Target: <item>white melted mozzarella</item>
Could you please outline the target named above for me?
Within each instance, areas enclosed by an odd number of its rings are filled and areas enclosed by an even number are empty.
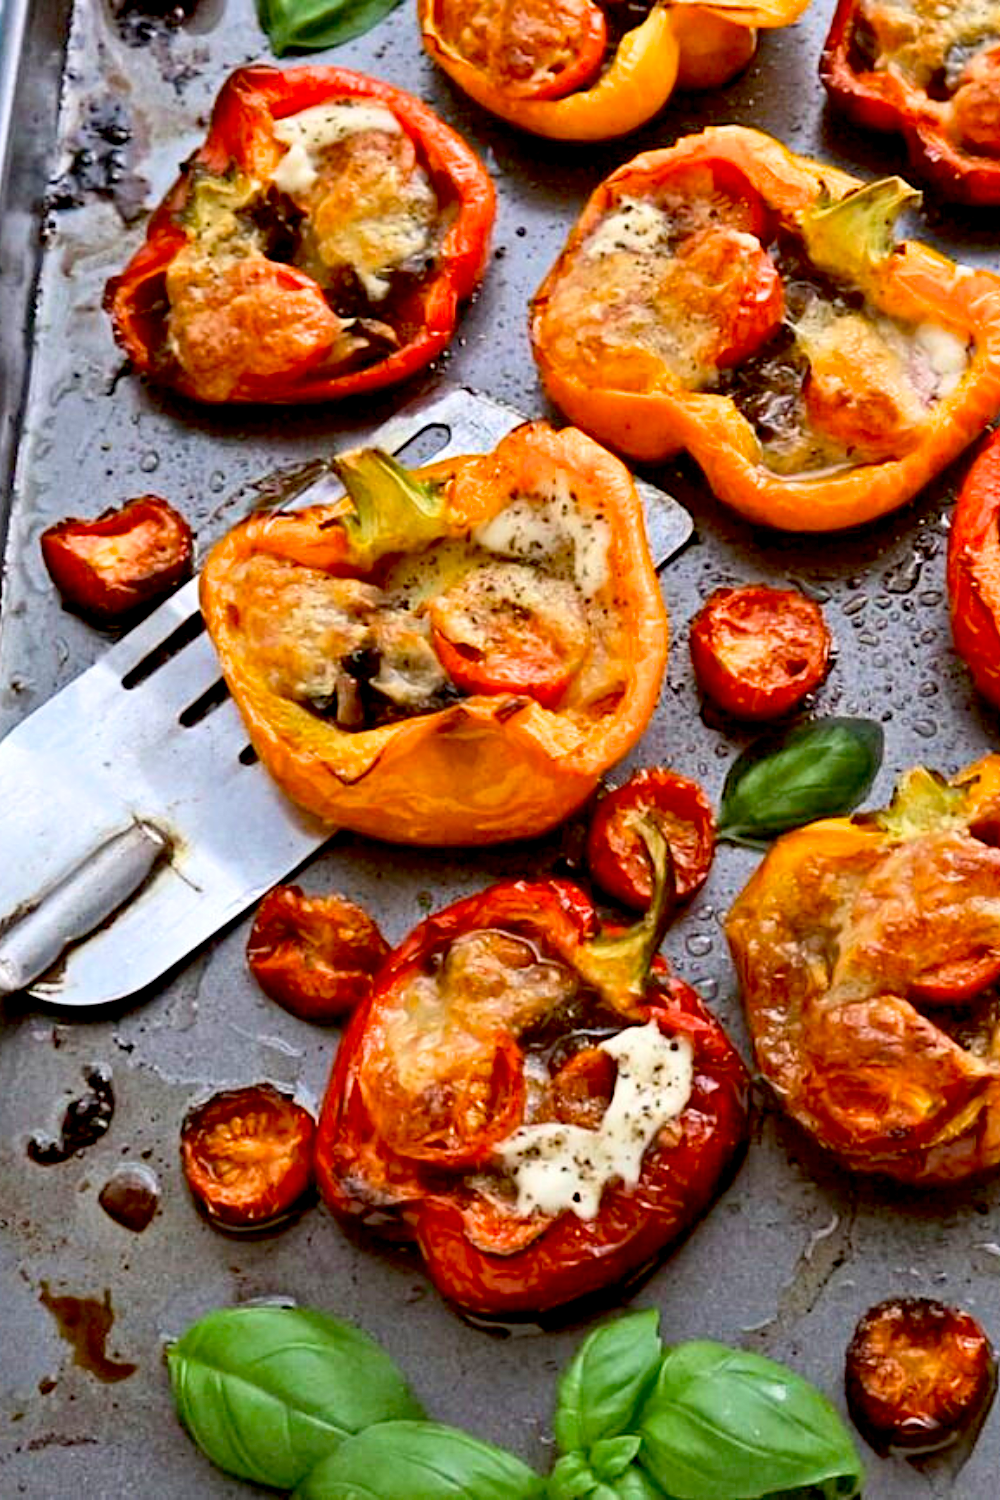
[[[628,1188],[638,1184],[644,1154],[663,1126],[680,1114],[690,1097],[693,1080],[693,1049],[687,1037],[666,1037],[654,1020],[645,1025],[627,1028],[599,1046],[618,1062],[614,1094],[597,1131],[554,1121],[521,1127],[496,1149],[517,1187],[517,1213],[526,1216],[536,1210],[551,1215],[570,1210],[585,1221],[596,1217],[605,1184],[619,1178]]]
[[[377,131],[399,134],[402,128],[395,115],[385,106],[365,103],[340,102],[312,107],[274,122],[274,136],[289,148],[272,175],[272,181],[278,189],[294,197],[303,195],[311,189],[318,177],[316,158],[326,148],[359,131]]]
[[[655,250],[663,238],[669,219],[663,210],[647,200],[623,196],[614,212],[608,214],[585,240],[584,253],[587,257],[596,258],[618,251],[642,252]]]
[[[947,330],[928,321],[917,326],[914,332],[915,341],[928,360],[937,378],[936,396],[940,400],[950,394],[958,385],[969,366],[969,351],[966,341]]]
[[[572,549],[574,582],[585,598],[592,598],[608,581],[611,528],[606,520],[598,515],[582,513],[564,481],[556,485],[554,492],[548,499],[522,498],[513,501],[489,521],[474,529],[472,536],[475,543],[487,551],[506,557],[537,564],[547,561],[563,550]]]

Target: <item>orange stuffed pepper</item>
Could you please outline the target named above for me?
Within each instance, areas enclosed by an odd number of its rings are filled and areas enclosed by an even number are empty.
[[[646,543],[641,503],[628,469],[585,435],[536,423],[517,428],[490,454],[451,459],[411,474],[374,449],[348,456],[335,464],[351,498],[291,514],[253,516],[214,547],[202,576],[202,607],[228,683],[262,761],[290,797],[331,824],[400,843],[475,844],[532,836],[556,825],[585,801],[601,775],[640,738],[658,699],[669,644],[666,612]]]
[[[658,113],[675,89],[703,89],[721,86],[747,65],[755,52],[757,28],[790,25],[806,7],[808,0],[747,0],[713,6],[655,1],[637,24],[635,11],[619,16],[617,6],[602,7],[591,0],[561,0],[554,6],[535,0],[474,0],[418,0],[424,49],[466,94],[497,117],[537,135],[571,141],[605,140],[634,131]]]
[[[398,383],[430,363],[452,340],[461,302],[472,294],[485,268],[495,210],[493,183],[471,147],[420,101],[389,84],[337,67],[307,66],[283,70],[257,64],[232,73],[217,97],[206,141],[183,166],[180,176],[150,220],[145,241],[121,274],[109,281],[105,299],[117,339],[138,372],[201,402],[293,403],[339,400]]]
[[[632,458],[658,462],[685,448],[697,459],[718,497],[757,523],[794,531],[833,531],[879,517],[908,501],[1000,412],[1000,276],[959,266],[919,242],[893,240],[892,227],[901,209],[919,196],[897,177],[865,185],[841,171],[793,154],[767,135],[739,126],[722,126],[632,159],[599,185],[533,302],[531,328],[535,356],[550,397],[581,427]]]
[[[1000,1167],[1000,757],[992,754],[948,782],[921,767],[903,774],[889,809],[815,823],[780,837],[733,906],[728,919],[728,933],[759,1067],[788,1114],[849,1167],[923,1185],[951,1183]]]

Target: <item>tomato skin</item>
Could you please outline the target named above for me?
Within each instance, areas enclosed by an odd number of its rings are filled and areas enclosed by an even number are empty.
[[[1000,434],[994,433],[971,467],[959,493],[950,528],[947,569],[950,616],[955,647],[971,671],[977,689],[993,704],[1000,707]]]
[[[248,965],[265,994],[299,1018],[321,1024],[333,1023],[371,993],[373,976],[390,950],[374,920],[356,904],[335,893],[324,897],[308,896],[296,885],[274,887],[262,900],[255,917],[247,947]]]
[[[159,599],[191,575],[193,564],[192,530],[183,516],[159,496],[148,494],[129,500],[121,508],[108,510],[92,521],[69,517],[44,530],[39,541],[46,568],[67,605],[102,622],[114,623],[138,608]]]
[[[832,640],[819,605],[796,590],[778,589],[763,585],[715,590],[692,621],[690,636],[691,660],[700,689],[723,709],[737,717],[758,720],[774,718],[789,712],[822,682],[828,667]]]
[[[1000,953],[996,949],[978,948],[966,956],[937,966],[920,975],[910,989],[910,998],[924,1004],[942,1005],[967,1003],[983,991],[1000,980]]]
[[[577,886],[556,881],[504,882],[432,916],[414,930],[383,967],[372,999],[355,1012],[336,1057],[321,1115],[315,1160],[321,1192],[335,1214],[392,1237],[416,1239],[432,1280],[442,1294],[464,1311],[483,1317],[527,1316],[572,1303],[642,1270],[711,1203],[746,1134],[746,1076],[743,1065],[724,1032],[693,991],[658,962],[637,1021],[655,1020],[669,1034],[685,1034],[694,1052],[694,1083],[688,1104],[647,1151],[637,1187],[608,1184],[595,1219],[580,1220],[572,1212],[521,1217],[482,1191],[460,1156],[450,1161],[439,1155],[426,1162],[395,1151],[375,1122],[383,1107],[370,1070],[371,1041],[384,1025],[397,987],[416,971],[428,972],[444,946],[468,933],[499,930],[529,939],[544,961],[572,966],[574,951],[598,932],[594,906]],[[586,1044],[554,1073],[553,1107],[557,1118],[588,1126],[613,1085],[606,1071],[607,1055]],[[509,1034],[500,1051],[521,1068],[524,1054]],[[493,1121],[496,1142],[509,1136],[512,1120]]]
[[[228,1229],[263,1228],[288,1215],[303,1198],[313,1184],[313,1150],[317,1125],[305,1107],[267,1083],[218,1092],[186,1115],[181,1132],[181,1161],[186,1181],[200,1208],[213,1223]]]
[[[968,1313],[929,1298],[892,1298],[868,1310],[858,1323],[846,1355],[845,1390],[852,1419],[877,1452],[897,1450],[913,1454],[934,1452],[949,1445],[982,1417],[994,1397],[996,1382],[996,1360],[989,1341],[980,1324]]]
[[[636,813],[644,813],[659,825],[668,842],[672,856],[677,900],[686,900],[702,886],[708,875],[714,855],[715,837],[714,811],[705,791],[694,781],[660,766],[639,771],[599,801],[587,835],[587,862],[594,880],[606,894],[632,908],[645,911],[651,896],[651,864],[641,836],[628,825]]]

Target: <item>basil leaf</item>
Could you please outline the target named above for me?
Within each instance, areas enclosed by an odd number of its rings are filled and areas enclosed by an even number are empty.
[[[554,1426],[558,1447],[564,1453],[589,1449],[601,1439],[618,1436],[631,1426],[637,1409],[656,1377],[663,1346],[657,1332],[659,1313],[654,1309],[632,1314],[599,1327],[583,1341],[560,1380]]]
[[[452,1500],[533,1500],[544,1493],[544,1480],[512,1454],[459,1430],[431,1422],[393,1421],[375,1425],[347,1441],[309,1473],[295,1493],[294,1500]]]
[[[645,1474],[641,1468],[634,1466],[624,1472],[613,1484],[613,1493],[617,1500],[669,1500],[669,1496]]]
[[[639,1430],[643,1440],[639,1462],[675,1500],[756,1500],[776,1492],[818,1487],[820,1496],[858,1495],[864,1476],[857,1452],[835,1409],[806,1380],[767,1358],[701,1340],[677,1346],[664,1356],[657,1383],[642,1412]]]
[[[633,1434],[601,1439],[592,1447],[588,1455],[595,1474],[602,1480],[611,1480],[616,1478],[627,1469],[638,1452],[641,1445],[641,1439]]]
[[[758,844],[786,831],[820,818],[845,814],[855,808],[870,788],[883,757],[883,732],[875,721],[857,718],[826,718],[809,722],[777,736],[767,735],[746,749],[731,767],[723,789],[717,837],[733,842]]]
[[[591,1500],[600,1487],[600,1482],[594,1473],[585,1455],[578,1451],[564,1455],[557,1461],[548,1478],[546,1492],[548,1500]]]
[[[355,1433],[387,1418],[420,1417],[424,1413],[392,1360],[368,1335],[350,1325],[309,1309],[271,1305],[248,1305],[213,1311],[192,1326],[166,1352],[177,1413],[199,1447],[219,1467],[232,1474],[278,1488],[292,1489],[317,1463]]]
[[[396,7],[400,0],[257,0],[258,17],[276,55],[280,56],[290,49],[317,50],[333,47],[367,32]]]

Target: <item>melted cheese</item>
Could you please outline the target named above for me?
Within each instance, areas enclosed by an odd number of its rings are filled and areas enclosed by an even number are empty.
[[[629,1188],[638,1184],[644,1154],[663,1126],[680,1114],[690,1097],[693,1081],[693,1049],[686,1037],[665,1037],[654,1020],[645,1025],[627,1028],[599,1046],[618,1062],[614,1094],[597,1131],[553,1121],[521,1127],[497,1149],[499,1157],[516,1182],[518,1214],[526,1216],[537,1210],[550,1215],[570,1210],[585,1221],[596,1217],[605,1185],[618,1178]]]
[[[875,65],[876,71],[890,71],[923,89],[943,69],[947,86],[954,89],[968,60],[976,51],[994,44],[1000,35],[1000,3],[996,0],[960,0],[959,4],[944,0],[893,0],[889,3],[867,0],[862,9],[875,34],[879,50]]]
[[[599,515],[582,513],[564,475],[556,474],[552,482],[550,495],[541,501],[525,497],[514,500],[496,516],[473,531],[473,539],[478,546],[491,553],[535,564],[553,564],[563,552],[570,551],[573,580],[584,598],[592,598],[608,581],[611,529],[607,521]]]
[[[650,201],[624,196],[615,211],[604,217],[586,240],[583,253],[590,258],[598,258],[617,251],[641,252],[658,250],[668,234],[670,220],[667,214]]]
[[[317,159],[326,148],[357,132],[374,131],[399,134],[402,128],[395,115],[386,107],[369,103],[340,102],[313,107],[274,121],[274,136],[288,148],[272,175],[272,181],[276,187],[294,197],[299,197],[308,193],[318,179]]]

